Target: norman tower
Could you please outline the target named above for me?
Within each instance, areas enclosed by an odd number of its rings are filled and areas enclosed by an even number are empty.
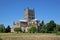
[[[28,9],[24,9],[24,19],[30,21],[33,19],[35,19],[35,16],[34,9],[32,9],[26,8]]]
[[[24,9],[24,20],[18,20],[16,24],[14,21],[13,25],[14,23],[14,27],[11,29],[11,32],[14,32],[14,28],[21,28],[22,30],[23,33],[25,29],[25,32],[29,32],[28,31],[31,26],[35,26],[37,28],[40,24],[38,20],[36,19],[35,18],[35,13],[34,9],[32,9],[26,8],[28,9]]]

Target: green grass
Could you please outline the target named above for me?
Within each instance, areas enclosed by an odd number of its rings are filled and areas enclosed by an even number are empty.
[[[41,40],[39,39],[44,40],[55,40],[56,38],[56,40],[60,39],[60,36],[59,36],[55,34],[43,33],[17,33],[19,34],[15,33],[0,33],[0,38],[2,38],[4,40]]]
[[[45,33],[17,33],[19,34],[15,33],[0,33],[0,36],[36,36],[47,35],[52,35],[57,36],[55,34],[51,34]]]

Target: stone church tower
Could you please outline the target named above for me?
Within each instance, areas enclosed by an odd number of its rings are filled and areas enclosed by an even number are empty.
[[[34,19],[35,19],[35,14],[34,9],[32,9],[26,8],[28,9],[24,9],[24,20],[30,21]]]
[[[24,20],[18,20],[16,24],[14,21],[14,27],[11,29],[13,33],[15,31],[12,29],[17,28],[21,28],[23,32],[25,29],[25,32],[29,32],[28,31],[31,26],[35,26],[37,29],[39,22],[36,18],[35,20],[35,11],[36,10],[27,8],[25,9],[24,10]]]

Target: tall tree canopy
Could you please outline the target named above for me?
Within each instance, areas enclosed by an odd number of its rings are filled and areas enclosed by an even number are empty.
[[[38,26],[38,32],[39,34],[42,30],[44,26],[44,22],[43,20],[40,24],[40,26]]]
[[[5,31],[5,26],[2,24],[0,24],[0,33],[4,33]]]
[[[56,27],[56,23],[52,20],[48,23],[47,24],[47,31],[48,33],[52,33],[52,30],[53,32]]]
[[[11,29],[9,25],[8,25],[6,29],[7,34],[9,32],[11,32]]]

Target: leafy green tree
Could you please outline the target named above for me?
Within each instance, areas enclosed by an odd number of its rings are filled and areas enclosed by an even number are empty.
[[[5,26],[2,24],[0,24],[0,33],[4,33],[5,31]]]
[[[43,19],[40,25],[43,26],[44,26],[44,22]]]
[[[48,32],[47,31],[46,26],[45,24],[44,26],[42,26],[41,32],[44,33]]]
[[[52,33],[56,27],[56,23],[52,20],[48,23],[47,24],[47,33]]]
[[[60,25],[56,25],[55,33],[56,32],[60,32]]]
[[[21,32],[21,28],[14,28],[14,31],[18,33],[19,32]]]
[[[8,32],[6,33],[11,32],[11,29],[9,25],[8,25],[5,32]]]
[[[38,33],[42,32],[41,31],[41,28],[43,27],[39,26],[38,27]]]
[[[60,35],[60,25],[57,24],[56,29],[55,31],[57,35]]]
[[[45,31],[44,29],[45,27],[44,26],[44,22],[43,19],[40,25],[41,27],[41,32]]]
[[[40,24],[40,28],[39,26],[38,28],[39,31],[37,32],[40,32],[45,33],[46,31],[46,26],[43,20]]]
[[[34,33],[37,32],[37,28],[35,26],[31,26],[31,28],[29,30],[30,33]]]
[[[38,26],[38,32],[39,34],[42,30],[44,25],[44,21],[43,20],[40,24],[40,26]]]

